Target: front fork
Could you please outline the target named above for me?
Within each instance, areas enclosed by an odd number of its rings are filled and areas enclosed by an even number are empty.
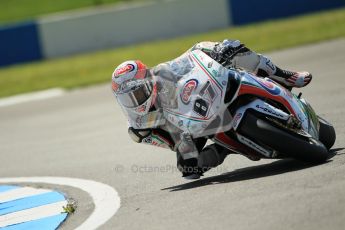
[[[319,133],[320,125],[318,117],[314,110],[306,100],[302,98],[301,100],[300,98],[300,103],[302,104],[305,113],[308,118],[308,133],[314,138],[318,140],[319,138]]]

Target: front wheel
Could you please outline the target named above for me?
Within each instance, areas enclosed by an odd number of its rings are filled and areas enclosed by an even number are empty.
[[[334,145],[336,139],[336,135],[335,130],[332,124],[331,124],[321,117],[318,116],[320,126],[319,131],[319,139],[325,146],[328,150]]]
[[[253,113],[248,113],[242,122],[238,132],[251,139],[255,142],[263,144],[283,154],[283,155],[307,162],[316,163],[320,163],[325,161],[331,156],[326,148],[320,141],[310,138],[303,137],[283,129],[277,127],[270,122],[263,119],[256,117]]]

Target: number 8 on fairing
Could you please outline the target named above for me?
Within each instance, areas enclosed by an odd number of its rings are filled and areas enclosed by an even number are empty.
[[[204,100],[200,98],[196,100],[194,106],[193,110],[198,114],[204,117],[206,117],[208,109],[208,103]]]

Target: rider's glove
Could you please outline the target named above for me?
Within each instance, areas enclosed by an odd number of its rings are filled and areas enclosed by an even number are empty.
[[[225,40],[221,43],[216,45],[211,53],[211,57],[218,62],[223,65],[226,66],[231,64],[231,61],[234,56],[245,47],[243,44],[241,44],[239,40]]]
[[[143,139],[150,135],[151,134],[151,130],[149,129],[134,129],[133,127],[129,127],[128,129],[128,133],[129,135],[132,139],[134,141],[138,143],[141,143]]]

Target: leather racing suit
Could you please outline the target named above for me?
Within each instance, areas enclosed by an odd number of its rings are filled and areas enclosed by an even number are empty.
[[[188,52],[199,49],[220,63],[225,67],[243,69],[262,77],[268,77],[278,82],[287,88],[296,87],[302,87],[309,83],[311,79],[311,75],[306,72],[299,73],[283,70],[278,67],[268,58],[249,49],[237,40],[225,40],[221,43],[215,42],[201,42],[196,44],[189,50],[176,59],[157,65],[151,69],[152,75],[156,76],[157,88],[157,98],[153,107],[150,111],[147,117],[143,117],[129,118],[129,127],[128,131],[133,140],[139,143],[144,143],[156,146],[168,148],[176,152],[177,156],[177,167],[182,172],[183,176],[189,179],[195,179],[211,168],[221,164],[230,151],[219,145],[213,144],[205,147],[207,138],[193,138],[191,134],[184,132],[164,119],[162,110],[166,108],[177,108],[176,84],[183,74],[191,69],[188,57]]]

